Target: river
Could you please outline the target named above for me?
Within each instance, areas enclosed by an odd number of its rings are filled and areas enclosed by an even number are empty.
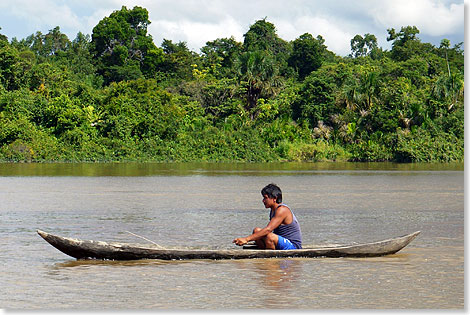
[[[25,164],[0,164],[0,277],[2,281],[0,308],[25,310],[194,309],[464,309],[464,164],[323,163],[277,163],[261,164],[239,163],[195,163]],[[154,260],[116,262],[110,261],[78,261],[56,250],[36,234],[37,229],[68,237],[108,241],[145,242],[126,232],[133,232],[168,247],[233,248],[232,239],[249,235],[253,227],[266,225],[269,213],[263,206],[260,189],[273,181],[283,189],[284,202],[291,207],[300,221],[304,244],[336,244],[377,241],[421,230],[421,235],[398,254],[376,258],[343,258],[164,261]]]

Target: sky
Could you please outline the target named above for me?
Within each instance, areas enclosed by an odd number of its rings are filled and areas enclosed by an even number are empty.
[[[420,31],[419,38],[424,42],[429,42],[438,47],[443,38],[451,40],[451,46],[464,41],[464,0],[293,0],[57,0],[0,0],[0,33],[6,35],[10,40],[15,37],[19,40],[39,31],[45,34],[57,26],[73,41],[78,32],[91,35],[93,28],[99,21],[124,5],[129,9],[138,6],[148,9],[150,23],[148,31],[157,46],[161,46],[162,39],[169,39],[174,42],[185,41],[190,49],[199,53],[201,48],[209,41],[233,36],[238,42],[243,42],[243,36],[254,22],[264,18],[275,25],[279,37],[287,41],[294,40],[305,33],[323,36],[328,49],[343,57],[350,53],[350,41],[357,34],[363,35],[369,33],[376,36],[380,47],[389,50],[391,42],[387,42],[387,29],[394,28],[398,31],[404,26],[416,26]]]

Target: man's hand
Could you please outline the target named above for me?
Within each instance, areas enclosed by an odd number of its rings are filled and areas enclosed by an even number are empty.
[[[247,238],[243,237],[242,238],[238,238],[234,240],[233,239],[233,243],[234,243],[239,246],[241,246],[247,243],[248,243],[248,242]]]

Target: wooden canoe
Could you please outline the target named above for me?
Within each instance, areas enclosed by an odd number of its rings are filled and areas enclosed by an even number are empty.
[[[393,254],[401,250],[420,234],[420,231],[404,236],[376,242],[343,246],[332,246],[326,247],[306,248],[294,250],[270,250],[248,249],[224,249],[220,250],[212,249],[162,249],[152,245],[107,242],[87,240],[82,240],[58,236],[39,230],[36,232],[50,244],[64,253],[77,259],[133,260],[142,259],[178,260],[195,259],[244,259],[255,258],[318,257],[372,257]]]

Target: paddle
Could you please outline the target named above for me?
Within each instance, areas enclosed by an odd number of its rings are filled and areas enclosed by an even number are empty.
[[[130,234],[145,240],[149,242],[150,242],[155,245],[160,249],[166,249],[166,248],[146,238],[138,235],[134,233],[128,231],[124,231]]]

